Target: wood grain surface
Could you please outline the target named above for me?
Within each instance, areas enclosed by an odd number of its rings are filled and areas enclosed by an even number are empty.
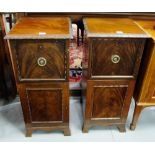
[[[25,40],[21,39],[23,40],[12,40],[10,41],[12,49],[12,50],[16,56],[17,67],[19,75],[20,80],[27,80],[34,79],[32,80],[39,79],[66,79],[66,65],[67,67],[66,60],[67,57],[65,40],[29,40]],[[38,61],[39,58],[43,58],[46,59],[46,65],[44,66],[39,66]]]
[[[138,26],[140,27],[144,30],[142,31],[146,31],[144,32],[146,33],[151,37],[149,38],[153,38],[154,41],[155,39],[155,20],[136,20],[134,21],[138,24],[136,25],[140,25]]]
[[[84,23],[86,31],[88,37],[101,37],[105,36],[110,37],[114,36],[119,37],[147,37],[147,36],[144,31],[133,22],[133,20],[125,18],[85,18],[84,21]]]
[[[122,108],[124,104],[124,100],[126,95],[127,89],[128,86],[124,85],[125,86],[117,86],[113,85],[113,87],[106,85],[102,85],[104,86],[96,86],[92,89],[94,89],[94,92],[93,97],[94,95],[93,103],[93,107],[92,118],[115,118],[119,119],[121,118]]]
[[[136,60],[140,58],[139,53],[141,53],[142,49],[144,45],[144,39],[140,39],[118,38],[109,38],[111,39],[106,38],[104,39],[93,39],[92,46],[92,55],[91,59],[92,63],[91,67],[92,71],[92,76],[134,76],[138,73],[135,73]],[[112,56],[116,56],[115,55],[119,56],[120,60],[118,63],[113,63],[112,58]]]
[[[65,17],[61,18],[62,17],[53,18],[55,17],[47,18],[38,18],[24,17],[20,19],[6,36],[7,39],[19,39],[23,38],[30,39],[35,39],[40,38],[38,39],[51,38],[72,38],[71,29],[71,23],[69,18]]]

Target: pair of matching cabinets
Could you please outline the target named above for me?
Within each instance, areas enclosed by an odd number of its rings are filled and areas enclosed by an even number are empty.
[[[116,125],[121,132],[125,132],[125,126],[132,97],[135,89],[134,95],[137,102],[131,129],[134,129],[139,115],[144,103],[144,106],[153,105],[154,99],[154,95],[148,93],[154,93],[154,82],[152,77],[155,72],[153,68],[155,66],[152,58],[154,54],[150,45],[150,43],[154,44],[150,37],[143,28],[141,22],[122,18],[84,18],[83,21],[85,28],[86,35],[85,42],[85,51],[83,56],[83,60],[89,60],[85,63],[83,63],[83,76],[81,82],[84,120],[83,127],[83,132],[87,132],[92,126],[101,125]],[[29,17],[25,17],[20,19],[6,36],[5,39],[9,39],[10,54],[14,71],[17,87],[21,102],[26,128],[26,136],[31,136],[33,130],[45,130],[49,131],[54,130],[62,130],[66,136],[70,135],[69,120],[69,50],[68,52],[69,41],[72,37],[71,21],[68,17],[63,18],[59,17],[46,18],[40,17],[33,18]],[[151,104],[138,101],[143,97],[142,91],[147,98],[151,97]],[[149,61],[149,66],[152,70],[150,74],[146,62]],[[137,76],[139,76],[136,87],[135,87]],[[150,84],[151,86],[149,92],[147,92]],[[148,77],[150,83],[146,82]],[[139,66],[142,71],[139,72]],[[142,85],[143,78],[144,80]]]

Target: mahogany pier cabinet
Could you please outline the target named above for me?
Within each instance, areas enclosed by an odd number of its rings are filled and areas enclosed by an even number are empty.
[[[141,113],[144,108],[152,106],[155,106],[155,21],[153,20],[138,20],[134,21],[150,36],[150,38],[147,43],[144,53],[143,60],[140,69],[140,74],[138,75],[138,79],[136,85],[134,93],[135,104],[135,108],[132,122],[130,128],[131,130],[135,130],[136,126],[136,124]]]
[[[28,17],[24,17],[20,19],[6,36],[5,38],[9,40],[10,48],[10,53],[18,90],[20,98],[23,111],[26,128],[26,136],[31,136],[33,130],[43,130],[47,131],[56,130],[62,130],[66,136],[70,135],[69,122],[69,95],[68,56],[69,55],[68,50],[69,39],[72,38],[71,27],[71,22],[69,18],[65,17],[61,18],[61,17],[42,18],[40,17],[34,18]]]
[[[125,132],[125,126],[131,101],[140,64],[146,40],[148,37],[146,33],[130,19],[120,18],[84,18],[84,23],[86,34],[86,50],[85,54],[83,58],[88,59],[88,63],[83,64],[83,78],[81,84],[83,91],[83,95],[87,102],[83,102],[84,116],[83,132],[87,133],[91,127],[96,126],[106,126],[113,125],[117,126],[120,132]]]

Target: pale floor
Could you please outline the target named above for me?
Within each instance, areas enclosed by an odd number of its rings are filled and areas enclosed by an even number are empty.
[[[141,116],[138,122],[137,127],[135,131],[130,131],[129,128],[134,107],[134,102],[132,101],[126,127],[127,130],[126,133],[120,133],[117,129],[116,127],[96,127],[90,130],[89,129],[89,133],[85,134],[81,132],[82,125],[83,121],[82,116],[82,110],[81,105],[78,98],[71,98],[70,101],[70,127],[72,136],[67,136],[65,137],[61,131],[51,132],[43,132],[39,131],[33,132],[33,134],[31,138],[26,138],[24,134],[25,131],[24,124],[21,107],[20,103],[17,98],[13,103],[5,106],[1,106],[0,109],[0,141],[52,141],[56,141],[60,142],[64,141],[103,141],[107,142],[116,141],[155,141],[155,108],[147,108],[143,111]]]

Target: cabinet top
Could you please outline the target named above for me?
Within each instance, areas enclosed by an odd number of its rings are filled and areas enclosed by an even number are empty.
[[[6,36],[5,38],[8,39],[49,39],[55,38],[53,39],[65,39],[72,38],[71,23],[70,19],[66,17],[60,18],[62,17],[49,17],[51,18],[37,17],[34,18],[30,17],[23,17],[25,18],[21,18],[14,26]]]
[[[135,21],[143,30],[144,31],[152,38],[153,38],[154,41],[155,39],[155,20],[137,20]]]
[[[132,20],[127,18],[86,18],[82,21],[84,21],[84,25],[86,30],[87,37],[119,37],[142,38],[146,38],[148,37],[146,33]]]

